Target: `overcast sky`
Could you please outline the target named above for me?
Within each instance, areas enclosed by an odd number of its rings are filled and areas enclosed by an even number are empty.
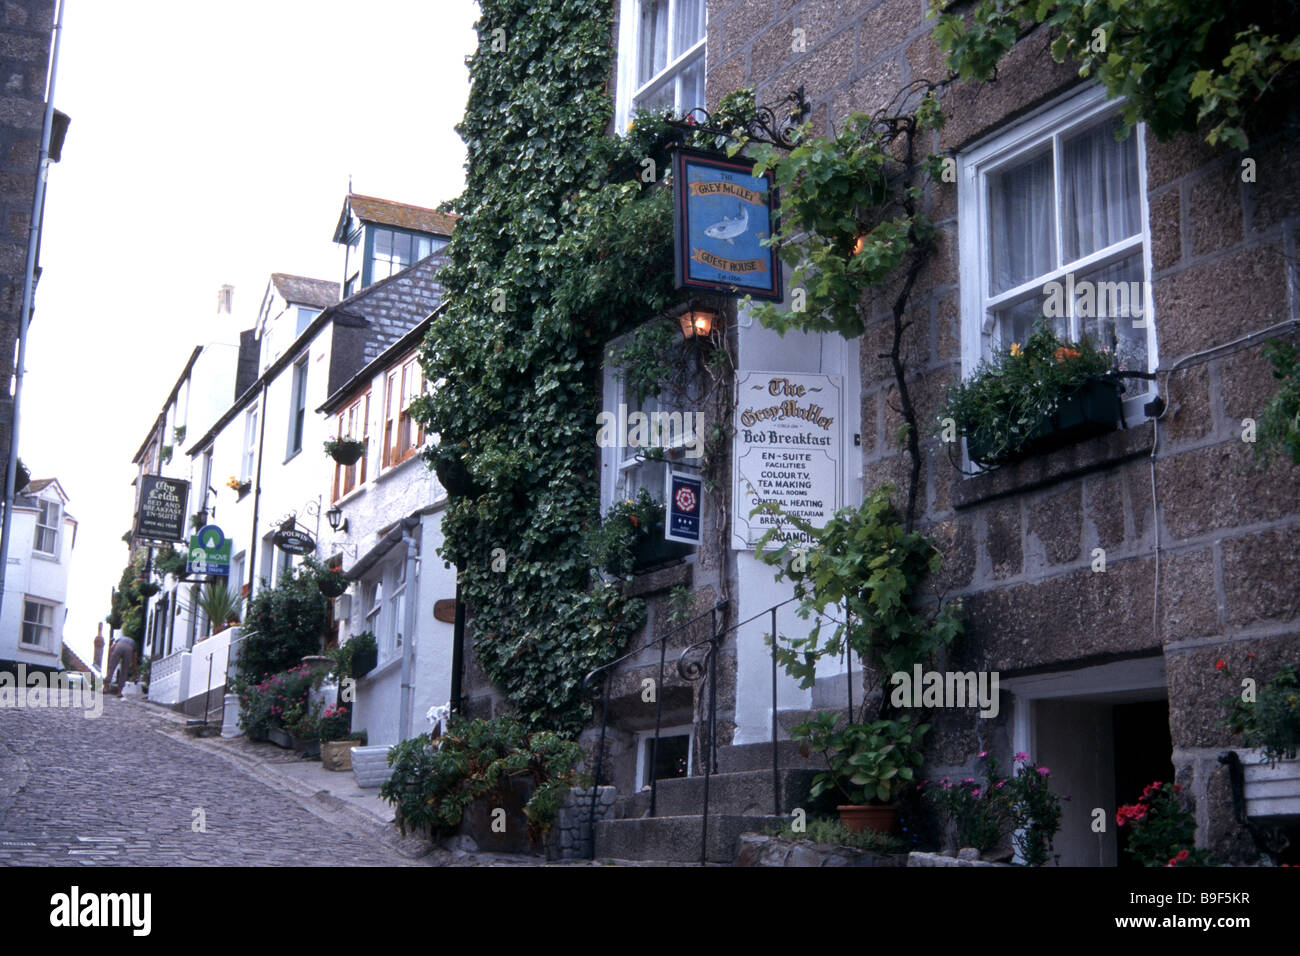
[[[72,118],[61,162],[50,169],[41,264],[43,269],[28,345],[19,452],[35,478],[58,477],[80,526],[71,569],[65,641],[87,658],[128,553],[120,537],[131,526],[132,461],[194,346],[234,335],[214,315],[218,286],[234,284],[235,327],[250,328],[271,272],[288,272],[340,281],[343,252],[331,240],[349,180],[356,192],[432,207],[459,194],[463,186],[464,147],[453,128],[462,116],[469,86],[464,60],[474,47],[477,4],[470,0],[229,0],[216,4],[178,3],[173,0],[67,0],[54,104]]]

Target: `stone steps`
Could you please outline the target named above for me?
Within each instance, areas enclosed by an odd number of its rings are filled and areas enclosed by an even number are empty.
[[[772,773],[770,769],[713,774],[709,779],[709,815],[717,814],[745,816],[774,814]],[[703,810],[705,776],[663,779],[658,782],[656,801],[656,815],[663,817],[698,815]],[[813,774],[812,770],[781,770],[777,776],[780,813],[787,813],[808,803],[807,797]],[[650,804],[650,790],[644,790],[623,803],[620,816],[637,817],[648,815]]]
[[[595,833],[596,855],[601,858],[644,861],[683,862],[699,862],[703,818],[699,814],[605,821],[597,823]],[[708,822],[706,862],[728,864],[735,861],[740,834],[780,827],[785,820],[781,817],[754,815],[716,814],[711,813]]]

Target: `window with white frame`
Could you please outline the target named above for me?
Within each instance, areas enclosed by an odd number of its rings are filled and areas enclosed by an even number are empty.
[[[37,502],[38,512],[34,537],[33,548],[35,552],[54,557],[58,556],[59,526],[61,511],[60,503],[39,498]]]
[[[293,366],[291,400],[289,419],[288,445],[286,455],[291,457],[301,451],[305,421],[308,361],[305,357]]]
[[[631,387],[616,360],[616,354],[631,340],[629,335],[609,342],[604,370],[603,411],[611,427],[601,430],[602,510],[606,510],[616,501],[633,499],[641,488],[646,488],[656,500],[663,501],[669,463],[645,456],[648,448],[662,448],[667,457],[676,462],[694,454],[702,437],[696,434],[697,412],[703,407],[696,392],[699,383],[690,381],[672,383],[657,395],[641,396]],[[612,433],[614,442],[602,440]]]
[[[246,412],[243,451],[241,462],[241,480],[247,482],[253,479],[256,462],[257,440],[258,409],[255,405]]]
[[[364,629],[375,635],[381,665],[401,654],[404,640],[406,598],[406,548],[399,545],[381,565],[373,569],[360,584],[364,611]]]
[[[21,642],[25,647],[51,650],[53,645],[53,627],[56,605],[29,596],[25,598]]]
[[[621,0],[620,15],[618,74],[616,111],[618,128],[623,130],[637,110],[661,111],[670,109],[680,115],[705,104],[706,0]]]
[[[364,618],[364,630],[376,636],[380,633],[380,611],[382,610],[383,592],[382,576],[374,580],[365,582],[362,589],[364,600],[363,605],[365,609]]]
[[[403,631],[405,626],[406,574],[406,565],[404,549],[400,549],[403,553],[387,567],[385,576],[389,579],[390,585],[388,589],[388,624],[385,642],[389,656],[395,656],[400,653],[403,645]]]
[[[411,404],[423,391],[423,378],[418,355],[411,355],[386,376],[384,413],[382,467],[387,468],[404,462],[414,455],[424,440],[423,428],[412,417]]]
[[[1140,126],[1125,139],[1116,139],[1118,104],[1107,100],[1103,89],[1092,88],[1063,100],[959,157],[961,260],[963,264],[962,309],[963,375],[971,375],[981,359],[1026,338],[1038,322],[1049,322],[1061,337],[1076,341],[1085,335],[1114,353],[1122,370],[1150,371],[1157,363],[1153,305],[1150,299],[1150,245],[1145,193],[1144,129]],[[1147,389],[1127,380],[1126,419],[1140,416]]]

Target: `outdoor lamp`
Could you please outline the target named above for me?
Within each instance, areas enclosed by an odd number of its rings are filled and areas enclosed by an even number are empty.
[[[707,337],[711,332],[715,314],[710,310],[694,307],[682,313],[679,318],[683,336],[688,339],[694,336]]]
[[[326,511],[326,515],[327,521],[333,531],[338,532],[341,528],[346,534],[347,526],[347,520],[343,519],[341,510],[336,504]]]

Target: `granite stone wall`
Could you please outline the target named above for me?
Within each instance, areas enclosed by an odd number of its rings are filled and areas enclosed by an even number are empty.
[[[961,377],[957,185],[933,187],[926,201],[941,234],[912,299],[903,352],[924,440],[920,523],[944,551],[943,588],[967,602],[969,629],[948,666],[999,671],[1003,678],[1145,656],[1164,657],[1176,773],[1195,802],[1201,841],[1240,861],[1252,858],[1218,755],[1230,746],[1218,703],[1229,692],[1212,665],[1222,656],[1234,671],[1267,679],[1276,665],[1300,657],[1300,467],[1258,463],[1243,436],[1243,420],[1258,417],[1276,384],[1258,342],[1198,354],[1300,315],[1296,250],[1300,222],[1300,153],[1294,124],[1257,140],[1244,154],[1211,147],[1189,133],[1163,143],[1145,139],[1154,305],[1165,412],[1163,418],[969,480],[951,466],[944,446],[928,434],[946,384]],[[828,131],[851,112],[881,110],[910,81],[943,76],[923,0],[709,0],[707,95],[711,108],[732,90],[752,86],[761,105],[803,85],[819,131]],[[947,123],[930,147],[955,153],[1081,82],[1074,68],[1051,62],[1045,30],[1019,43],[990,85],[955,85],[943,96]],[[900,422],[891,371],[879,356],[892,334],[885,291],[862,339],[862,450],[866,489],[887,481],[904,485],[907,461],[891,439]],[[940,729],[941,772],[971,768],[980,740],[1006,740],[1006,708],[991,729],[972,716],[944,715]],[[1105,573],[1092,570],[1098,547],[1106,553]],[[1243,159],[1254,160],[1254,182],[1243,176]]]

